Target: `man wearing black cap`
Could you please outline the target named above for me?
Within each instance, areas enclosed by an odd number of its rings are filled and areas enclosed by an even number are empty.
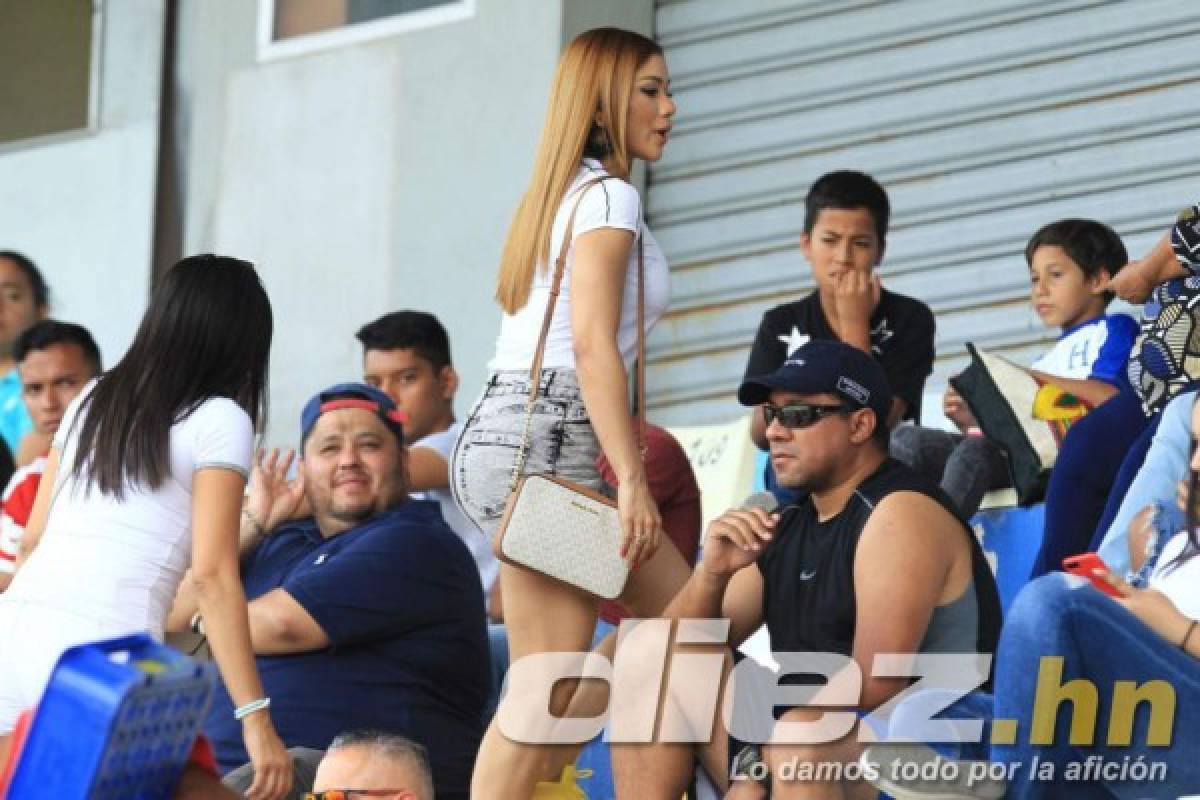
[[[436,503],[406,499],[403,416],[385,393],[365,384],[339,384],[315,395],[303,408],[301,453],[297,482],[289,484],[276,464],[257,465],[243,519],[243,537],[250,545],[241,563],[253,646],[275,724],[287,746],[324,750],[337,734],[347,729],[374,729],[404,735],[424,745],[430,753],[438,797],[466,797],[490,686],[482,591],[474,563],[463,542],[446,527]],[[205,727],[223,771],[248,761],[230,698],[219,684]],[[193,612],[183,591],[170,616],[175,626]],[[306,499],[313,517],[289,522],[302,497]],[[191,616],[191,628],[202,633],[203,619]]]
[[[804,501],[771,514],[759,508],[733,509],[709,524],[700,566],[663,615],[674,618],[726,618],[730,621],[729,644],[735,648],[765,622],[777,660],[786,664],[778,683],[822,683],[801,674],[795,653],[834,653],[856,661],[835,674],[807,706],[790,707],[779,721],[809,723],[822,718],[821,699],[846,707],[846,691],[859,699],[854,709],[865,714],[908,686],[909,680],[872,676],[876,653],[993,653],[999,629],[999,603],[992,574],[974,537],[938,488],[887,455],[886,417],[893,401],[883,369],[865,352],[838,341],[814,340],[800,346],[776,372],[745,381],[739,391],[739,401],[763,414],[772,462],[783,486],[807,490]],[[772,798],[851,797],[864,788],[841,780],[803,780],[805,764],[855,764],[860,753],[854,727],[850,735],[829,744],[748,747],[719,734],[696,754],[723,790],[729,785],[728,756],[737,757],[735,773],[762,774],[762,760],[773,775]],[[676,745],[624,749],[617,777],[641,797],[678,798],[694,754]],[[734,714],[764,714],[782,702],[737,693]],[[763,788],[738,780],[730,797],[765,797]],[[686,686],[667,703],[695,705]],[[854,672],[862,674],[861,693]]]

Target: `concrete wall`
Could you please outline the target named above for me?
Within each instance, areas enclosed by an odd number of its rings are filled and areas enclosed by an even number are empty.
[[[123,354],[143,310],[149,291],[164,12],[163,0],[124,0],[105,4],[100,32],[101,44],[99,115],[93,130],[6,146],[0,153],[0,247],[23,251],[41,266],[51,287],[51,310],[54,316],[84,324],[94,333],[107,364]]]
[[[480,390],[500,320],[491,296],[496,264],[506,226],[529,172],[552,73],[564,38],[594,24],[622,24],[647,30],[652,21],[651,0],[529,2],[478,0],[473,18],[368,42],[260,63],[256,58],[251,4],[223,0],[219,3],[187,3],[181,8],[177,89],[182,149],[185,251],[219,251],[258,262],[274,304],[276,327],[272,369],[271,440],[293,441],[301,403],[320,385],[359,376],[360,354],[352,333],[364,322],[394,308],[420,308],[437,314],[447,326],[463,381],[457,408],[464,413]]]

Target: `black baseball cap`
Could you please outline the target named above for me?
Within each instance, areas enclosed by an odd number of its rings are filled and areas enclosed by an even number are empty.
[[[738,400],[742,405],[753,406],[768,402],[771,391],[786,391],[801,394],[815,394],[830,393],[838,396],[853,410],[869,408],[875,411],[877,419],[885,425],[891,408],[893,395],[882,367],[868,354],[857,348],[837,340],[812,339],[793,351],[780,367],[770,374],[747,379],[738,389]]]

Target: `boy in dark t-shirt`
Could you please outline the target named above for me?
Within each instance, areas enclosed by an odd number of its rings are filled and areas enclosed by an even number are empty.
[[[837,339],[871,354],[883,368],[894,396],[887,422],[890,428],[903,419],[919,419],[924,382],[933,369],[935,324],[931,310],[918,300],[883,289],[876,269],[883,256],[890,211],[887,193],[873,178],[858,171],[837,171],[821,176],[806,195],[804,228],[800,238],[801,251],[811,267],[817,289],[804,298],[775,307],[764,314],[745,371],[746,380],[775,371],[800,345],[811,339]],[[759,449],[766,449],[765,427],[760,415],[752,415],[751,435]]]

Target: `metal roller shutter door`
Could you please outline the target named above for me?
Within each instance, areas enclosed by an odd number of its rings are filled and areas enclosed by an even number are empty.
[[[882,275],[888,288],[923,299],[936,313],[938,359],[930,387],[963,366],[966,341],[976,341],[1026,363],[1053,338],[1030,310],[1023,246],[1036,227],[1061,216],[1090,216],[1109,223],[1123,235],[1132,255],[1140,254],[1196,193],[1200,163],[1193,155],[1200,96],[1200,19],[1190,5],[1173,0],[1020,2],[929,0],[843,2],[660,0],[656,11],[657,37],[665,48],[680,112],[665,157],[648,172],[647,216],[672,265],[673,305],[650,339],[649,408],[655,420],[676,426],[726,420],[741,413],[733,398],[762,311],[810,291],[812,279],[797,246],[806,188],[819,174],[847,167],[871,172],[888,188],[894,208]]]

